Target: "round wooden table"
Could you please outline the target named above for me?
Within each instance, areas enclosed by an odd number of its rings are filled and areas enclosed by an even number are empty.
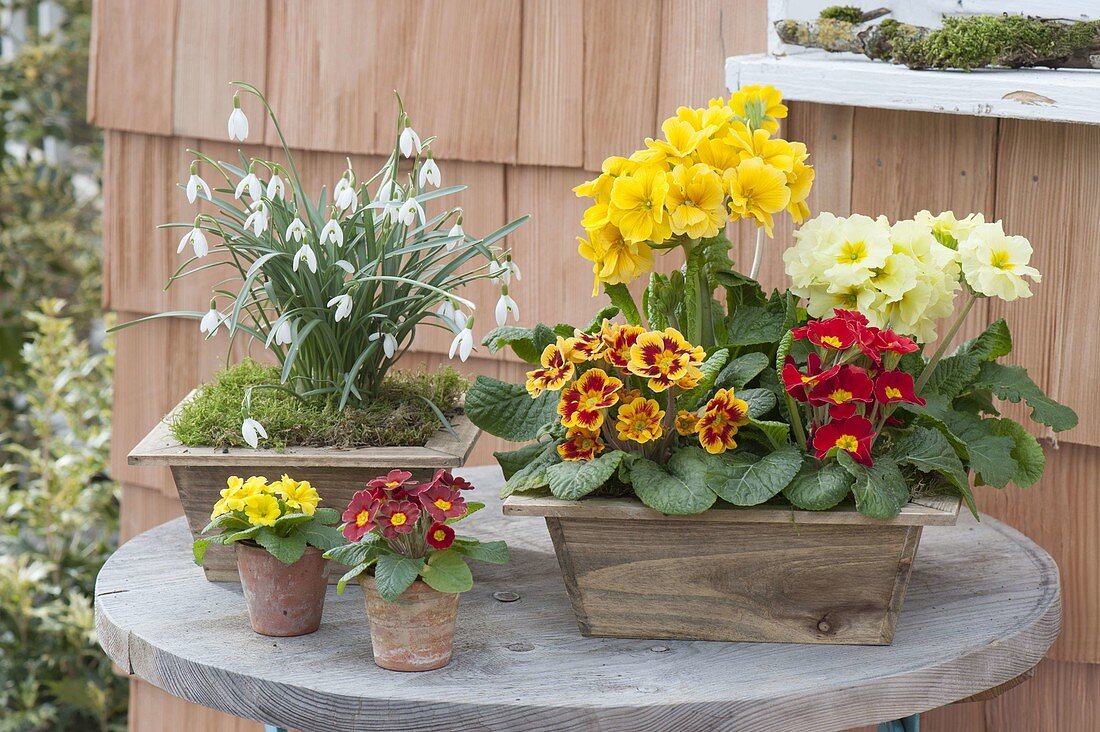
[[[843,646],[657,641],[582,637],[577,630],[547,532],[539,519],[503,518],[495,496],[503,479],[496,468],[473,468],[461,472],[479,488],[474,497],[490,505],[470,519],[464,533],[509,541],[513,562],[503,566],[474,564],[475,588],[461,598],[453,662],[442,670],[417,674],[386,672],[373,665],[368,626],[358,586],[350,586],[341,598],[330,588],[321,630],[305,637],[277,639],[251,633],[239,584],[209,582],[191,560],[190,538],[183,518],[159,526],[126,543],[105,565],[97,579],[95,608],[99,641],[116,665],[181,698],[267,724],[308,730],[589,730],[634,732],[678,730],[832,730],[893,720],[974,696],[985,698],[1026,679],[1054,640],[1060,625],[1059,571],[1050,556],[1022,534],[990,518],[925,530],[895,639],[891,646]]]

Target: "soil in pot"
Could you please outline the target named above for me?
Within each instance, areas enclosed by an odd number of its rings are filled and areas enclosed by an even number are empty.
[[[252,629],[257,633],[268,636],[285,637],[305,635],[316,631],[320,625],[329,573],[329,563],[316,548],[308,547],[302,557],[291,565],[285,564],[258,545],[238,541],[236,545],[236,558]]]
[[[451,661],[455,625],[459,600],[459,594],[440,593],[418,579],[394,601],[386,601],[379,595],[373,576],[363,575],[360,579],[369,620],[374,658],[380,668],[397,671],[429,671],[446,666]]]

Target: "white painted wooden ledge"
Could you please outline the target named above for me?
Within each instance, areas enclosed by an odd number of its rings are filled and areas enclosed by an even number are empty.
[[[168,522],[126,543],[107,563],[97,579],[95,609],[99,641],[115,664],[176,696],[244,717],[301,730],[519,730],[603,732],[802,729],[827,732],[899,718],[1012,684],[1043,657],[1060,628],[1059,578],[1052,558],[1020,533],[994,520],[961,517],[958,526],[926,527],[893,646],[843,646],[661,641],[582,637],[578,632],[545,526],[540,519],[502,516],[496,494],[503,480],[496,467],[461,470],[489,506],[471,518],[463,533],[510,542],[513,562],[504,566],[474,564],[475,588],[461,598],[453,663],[442,670],[414,675],[380,670],[372,663],[369,632],[358,585],[339,597],[330,588],[320,631],[300,638],[273,639],[251,634],[239,584],[208,582],[189,558],[189,535],[183,519]],[[493,598],[500,591],[518,593],[519,601],[504,603]]]
[[[1100,70],[988,69],[969,71],[918,71],[852,54],[839,54],[815,50],[783,56],[761,54],[729,57],[726,61],[726,83],[730,90],[753,84],[770,84],[780,89],[786,99],[838,105],[1049,121],[1100,124]]]

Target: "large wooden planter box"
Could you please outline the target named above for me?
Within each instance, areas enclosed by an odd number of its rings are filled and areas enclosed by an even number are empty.
[[[891,644],[923,526],[956,524],[959,510],[958,498],[936,497],[910,502],[895,519],[883,521],[866,518],[850,507],[815,513],[770,504],[749,508],[722,507],[694,516],[664,516],[632,498],[594,498],[573,502],[553,498],[514,495],[504,502],[504,514],[545,517],[578,624],[583,635],[669,639],[884,645]]]
[[[442,428],[423,446],[351,449],[290,447],[281,452],[274,449],[186,447],[172,437],[168,426],[183,404],[193,396],[191,392],[127,455],[131,465],[169,465],[192,534],[197,535],[209,522],[210,512],[229,476],[264,475],[273,480],[286,471],[298,480],[308,480],[317,488],[323,499],[322,505],[342,510],[369,479],[393,469],[409,470],[418,479],[430,479],[436,470],[462,467],[481,432],[464,414],[454,417],[451,422],[458,439]],[[206,577],[212,581],[239,581],[233,549],[213,544],[207,552],[204,563]],[[333,572],[330,581],[336,582],[342,572]]]

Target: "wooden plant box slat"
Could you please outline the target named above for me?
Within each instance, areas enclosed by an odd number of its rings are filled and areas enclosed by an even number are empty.
[[[192,535],[196,536],[209,523],[211,510],[230,476],[265,475],[273,481],[284,472],[292,473],[295,480],[309,480],[322,496],[322,505],[343,511],[356,491],[363,489],[369,479],[393,469],[409,470],[417,480],[429,480],[436,470],[462,467],[481,432],[464,414],[450,419],[457,438],[442,428],[423,446],[342,449],[338,448],[288,447],[283,450],[240,448],[188,447],[175,440],[170,433],[169,426],[182,406],[195,395],[193,390],[133,448],[127,460],[132,465],[169,465]],[[206,579],[213,581],[239,581],[233,548],[211,544],[204,559]],[[333,571],[329,581],[335,583],[343,572]]]
[[[545,517],[578,624],[583,635],[637,638],[881,645],[892,642],[923,525],[955,525],[959,510],[958,498],[937,497],[909,503],[897,518],[885,521],[866,518],[849,506],[819,513],[768,505],[746,508],[725,507],[690,516],[664,516],[632,498],[598,498],[567,502],[548,497],[512,496],[504,504],[504,514]]]

